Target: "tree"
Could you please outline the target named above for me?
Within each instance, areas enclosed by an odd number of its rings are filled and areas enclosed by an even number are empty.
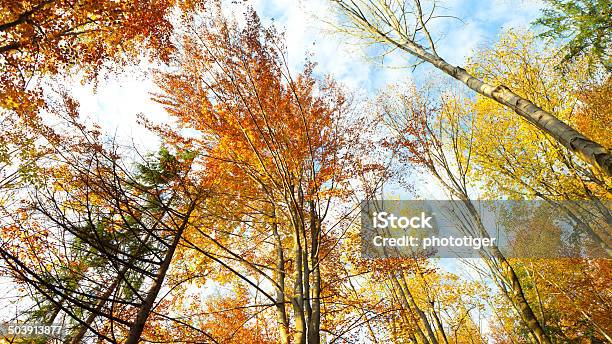
[[[146,0],[142,1],[52,0],[1,0],[0,5],[0,190],[7,192],[19,185],[20,181],[31,182],[37,173],[36,161],[47,152],[37,142],[54,139],[53,128],[48,126],[49,118],[41,118],[41,113],[48,117],[54,110],[49,102],[51,90],[62,89],[63,82],[54,82],[57,76],[66,77],[77,75],[84,81],[97,81],[99,73],[103,71],[118,71],[146,56],[152,61],[166,61],[175,48],[170,40],[174,27],[169,14],[177,7],[184,11],[203,11],[206,0]],[[187,14],[182,20],[189,20]]]
[[[610,123],[612,119],[612,105],[609,100],[612,96],[612,78],[608,77],[601,81],[590,82],[580,86],[576,91],[577,96],[580,103],[577,109],[575,123],[576,127],[585,132],[588,136],[596,139],[604,145],[608,147],[612,147],[612,138],[606,134],[606,123]]]
[[[571,62],[578,58],[586,56],[595,59],[594,64],[602,64],[608,72],[612,70],[612,61],[610,61],[610,54],[612,31],[610,20],[612,5],[609,0],[581,0],[577,1],[553,0],[546,0],[547,8],[542,9],[542,16],[535,21],[535,24],[543,25],[546,29],[539,37],[549,38],[555,40],[562,40],[563,62]]]
[[[545,325],[553,341],[569,341],[581,336],[590,336],[595,340],[608,340],[610,331],[600,316],[606,312],[605,298],[598,294],[606,289],[599,286],[601,276],[607,276],[607,260],[591,257],[608,257],[610,253],[609,210],[609,180],[581,167],[580,163],[555,142],[532,130],[524,123],[518,123],[511,111],[488,99],[474,99],[455,93],[452,98],[458,112],[475,123],[462,136],[471,137],[470,168],[468,176],[485,198],[495,199],[544,200],[531,202],[528,212],[533,214],[533,223],[527,225],[523,222],[515,224],[518,243],[541,243],[542,252],[551,252],[560,247],[566,249],[574,245],[585,254],[585,258],[539,260],[535,259],[513,259],[512,262],[521,276],[526,296],[538,316]],[[561,71],[555,68],[562,57],[553,50],[538,46],[532,34],[510,31],[503,34],[499,42],[491,48],[482,50],[470,60],[468,68],[471,73],[514,85],[522,96],[542,104],[545,108],[552,109],[568,122],[605,141],[606,129],[602,124],[607,117],[605,96],[608,82],[589,73],[587,58],[577,58],[572,65]],[[562,226],[564,217],[572,220]],[[495,68],[504,64],[504,69]]]
[[[23,114],[34,114],[41,105],[41,89],[36,87],[36,79],[44,75],[65,74],[72,73],[71,68],[77,66],[90,80],[96,77],[100,70],[124,65],[129,61],[139,58],[144,47],[151,59],[167,60],[174,47],[169,39],[173,29],[169,14],[176,5],[184,9],[203,9],[205,1],[189,0],[101,1],[79,0],[75,1],[57,0],[32,0],[24,1],[2,0],[0,4],[0,66],[2,73],[0,80],[0,107],[16,111]],[[107,62],[117,62],[114,67]]]
[[[519,257],[511,260],[521,279],[526,296],[553,341],[558,342],[590,339],[595,342],[610,340],[610,327],[605,315],[610,311],[604,294],[609,291],[609,287],[602,285],[609,274],[610,264],[607,259],[592,259],[576,257],[561,259],[533,259],[528,252]],[[554,257],[554,250],[564,247],[563,241],[567,240],[563,234],[566,230],[559,220],[559,211],[552,207],[536,208],[531,204],[526,210],[530,216],[518,215],[515,209],[505,221],[513,222],[514,217],[522,220],[505,227],[509,229],[515,239],[513,245],[520,251],[527,241],[531,249],[538,242],[539,250],[552,252],[550,256]],[[501,316],[507,318],[507,314]]]
[[[474,118],[472,164],[470,178],[483,184],[483,190],[490,199],[503,195],[512,199],[542,199],[552,204],[558,205],[558,209],[576,221],[575,238],[583,236],[597,245],[606,254],[610,254],[609,230],[597,222],[605,223],[611,217],[604,200],[609,199],[610,179],[582,167],[578,160],[556,142],[531,129],[529,125],[516,120],[509,110],[493,101],[485,98],[473,99],[459,96],[456,102],[461,113]],[[600,137],[605,141],[606,131],[602,124],[606,119],[606,109],[599,97],[605,96],[605,82],[600,91],[592,91],[592,96],[587,99],[581,94],[586,85],[594,83],[588,71],[586,59],[576,61],[575,66],[566,68],[562,73],[555,68],[560,58],[554,51],[538,48],[533,36],[527,33],[511,31],[504,34],[499,43],[490,49],[482,50],[470,60],[468,69],[475,75],[488,78],[500,83],[512,84],[522,96],[555,111],[559,117],[577,127],[582,127],[594,137]],[[582,210],[577,208],[567,200],[585,200]],[[504,64],[504,69],[495,68]]]
[[[175,62],[177,72],[157,74],[157,82],[163,92],[156,97],[177,120],[178,128],[157,127],[169,143],[198,153],[197,165],[205,166],[207,173],[202,177],[218,187],[218,192],[204,208],[208,220],[188,234],[185,242],[199,260],[213,261],[219,268],[216,279],[222,283],[241,283],[253,291],[253,319],[264,313],[276,319],[278,340],[282,343],[320,343],[322,328],[333,336],[346,334],[333,328],[333,316],[326,317],[322,309],[334,309],[335,292],[346,276],[337,276],[341,263],[336,260],[338,245],[343,239],[346,224],[354,219],[356,205],[334,208],[334,202],[368,196],[351,185],[350,178],[359,173],[377,175],[381,164],[366,161],[358,137],[367,132],[367,122],[349,118],[350,103],[340,86],[330,79],[317,79],[313,73],[314,64],[307,62],[305,68],[294,77],[287,64],[286,53],[281,36],[272,29],[263,27],[255,12],[249,11],[243,28],[218,17],[202,18],[200,26],[188,27],[181,41],[181,53]]]
[[[196,207],[206,196],[203,185],[196,189],[189,179],[190,156],[173,156],[166,150],[162,150],[156,159],[147,158],[137,171],[124,165],[117,148],[107,149],[100,142],[95,131],[91,132],[73,122],[81,136],[72,136],[71,143],[57,148],[54,155],[45,165],[45,184],[31,187],[29,200],[16,211],[23,216],[4,228],[0,254],[12,277],[19,283],[32,290],[32,297],[42,305],[36,311],[47,323],[64,319],[68,326],[70,342],[81,343],[88,333],[112,343],[123,337],[127,343],[136,343],[144,332],[146,320],[155,312],[161,289],[184,231],[190,224]]]
[[[379,109],[381,116],[394,135],[388,144],[392,147],[398,147],[403,154],[405,160],[427,169],[447,192],[451,198],[461,201],[461,208],[455,210],[459,215],[454,220],[466,235],[485,238],[489,237],[488,231],[478,210],[470,197],[469,181],[468,177],[471,169],[471,153],[473,149],[473,132],[474,122],[468,117],[462,116],[453,100],[448,101],[444,99],[438,102],[432,98],[432,93],[417,91],[415,87],[408,87],[403,92],[393,95],[385,94],[381,95]],[[551,343],[550,337],[535,314],[532,307],[528,301],[518,273],[496,245],[487,250],[480,250],[479,254],[489,270],[492,280],[508,301],[530,334],[539,343]]]
[[[429,14],[424,13],[420,0],[390,2],[374,0],[346,1],[341,0],[332,0],[346,21],[340,30],[371,42],[384,44],[391,50],[400,49],[420,60],[430,64],[441,71],[458,80],[480,95],[493,100],[512,110],[517,114],[556,140],[569,150],[591,165],[600,169],[608,176],[612,176],[612,156],[607,148],[593,141],[569,126],[552,113],[542,109],[531,101],[522,97],[503,84],[497,84],[482,80],[458,66],[453,66],[440,57],[436,51],[434,40],[427,27],[430,20],[434,18],[435,2]],[[415,16],[414,22],[408,16]]]
[[[411,259],[387,258],[367,263],[363,260],[354,266],[355,274],[360,273],[365,277],[355,288],[355,302],[360,302],[365,312],[372,315],[367,325],[376,329],[371,331],[372,342],[384,342],[405,343],[410,341],[420,343],[448,343],[467,342],[469,338],[480,340],[479,329],[472,320],[476,312],[483,308],[481,297],[485,297],[483,285],[477,282],[462,282],[455,274],[442,272],[424,258]]]

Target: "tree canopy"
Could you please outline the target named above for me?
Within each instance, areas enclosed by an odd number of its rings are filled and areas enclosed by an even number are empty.
[[[605,1],[550,1],[536,24],[550,28],[541,35],[522,28],[505,28],[493,43],[476,48],[461,68],[446,62],[435,22],[445,18],[434,1],[326,1],[339,32],[423,65],[413,70],[419,80],[401,80],[370,93],[350,87],[339,76],[317,64],[317,55],[295,58],[291,36],[253,8],[237,2],[176,0],[122,1],[53,0],[0,2],[0,278],[6,292],[0,298],[0,343],[280,343],[284,344],[379,343],[457,344],[462,343],[612,343],[610,263],[611,179],[610,137],[609,4]],[[73,82],[103,87],[102,78],[111,78],[137,67],[155,86],[149,99],[169,116],[161,119],[146,113],[138,114],[139,124],[157,137],[157,142],[139,145],[134,134],[122,138],[85,110]],[[455,237],[490,240],[482,248],[437,246],[429,250],[399,249],[397,232],[402,239]],[[373,216],[392,213],[398,224],[379,227]],[[427,215],[434,226],[417,228],[413,220],[425,221]],[[433,208],[435,201],[450,205],[445,214]],[[375,255],[367,249],[379,239],[383,243]],[[393,205],[424,203],[395,211]],[[431,70],[441,71],[443,78],[431,77]],[[427,199],[426,191],[435,191],[436,200]]]

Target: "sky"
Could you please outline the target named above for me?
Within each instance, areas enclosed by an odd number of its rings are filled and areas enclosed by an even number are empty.
[[[329,0],[251,0],[243,2],[255,8],[265,24],[273,24],[280,30],[285,32],[290,65],[298,70],[307,55],[311,54],[311,58],[319,64],[315,71],[321,75],[329,74],[344,84],[350,91],[372,98],[378,90],[392,83],[424,80],[436,72],[427,67],[420,66],[414,71],[410,68],[396,68],[408,65],[411,60],[404,54],[393,54],[384,61],[368,59],[364,46],[351,41],[345,36],[330,33],[330,28],[326,21],[330,20]],[[139,146],[155,150],[160,143],[158,138],[137,123],[137,116],[140,112],[153,121],[165,121],[167,117],[162,107],[150,99],[156,88],[150,77],[149,65],[145,63],[101,82],[95,90],[92,85],[75,82],[72,88],[74,94],[80,102],[82,112],[101,125],[105,132],[113,134],[125,141],[133,141]],[[489,46],[496,41],[499,34],[509,27],[529,27],[531,22],[538,16],[541,5],[540,1],[520,0],[446,0],[439,3],[440,14],[451,15],[462,19],[441,18],[434,22],[432,29],[434,36],[439,38],[437,52],[451,64],[463,65],[473,50],[481,46]]]

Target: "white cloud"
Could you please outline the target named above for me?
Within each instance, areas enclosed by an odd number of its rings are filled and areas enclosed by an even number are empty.
[[[320,0],[298,1],[286,0],[268,1],[260,0],[250,3],[257,11],[265,23],[272,23],[286,34],[287,47],[290,65],[296,70],[303,64],[305,57],[311,54],[313,59],[318,65],[317,71],[322,74],[330,74],[353,90],[364,90],[372,91],[387,84],[409,76],[408,71],[389,70],[367,60],[360,46],[348,43],[347,37],[331,33],[326,21],[330,21],[330,0]],[[397,56],[392,56],[394,66],[401,58]]]
[[[133,142],[136,146],[154,150],[162,143],[156,135],[137,123],[138,114],[142,113],[153,122],[162,122],[167,121],[169,117],[161,105],[151,100],[151,92],[159,91],[150,77],[150,73],[144,65],[130,68],[119,75],[114,76],[105,81],[101,81],[96,89],[90,84],[83,85],[75,82],[71,92],[80,103],[82,115],[100,125],[106,135],[116,137],[120,143],[129,145]]]

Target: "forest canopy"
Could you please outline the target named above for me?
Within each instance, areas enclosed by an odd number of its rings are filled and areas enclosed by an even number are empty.
[[[193,0],[0,0],[0,343],[408,343],[429,344],[472,343],[612,343],[611,237],[612,161],[611,149],[610,4],[608,0],[576,1],[441,2],[426,0],[318,0],[310,2]],[[429,250],[397,249],[415,242],[437,246]],[[456,247],[479,243],[465,252]]]

